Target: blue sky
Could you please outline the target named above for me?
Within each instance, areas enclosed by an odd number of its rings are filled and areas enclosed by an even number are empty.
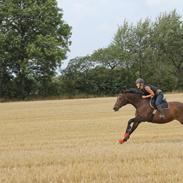
[[[72,39],[71,37],[72,44],[70,48],[70,53],[68,53],[68,60],[77,56],[84,56],[91,53],[95,50],[99,48],[106,47],[112,40],[114,35],[117,30],[118,26],[122,25],[123,21],[126,20],[132,23],[135,23],[139,20],[148,17],[153,19],[163,12],[168,12],[176,9],[179,14],[183,15],[183,0],[58,0],[58,6],[63,9],[64,13],[64,19],[68,24],[72,26]],[[66,60],[64,66],[67,62]]]

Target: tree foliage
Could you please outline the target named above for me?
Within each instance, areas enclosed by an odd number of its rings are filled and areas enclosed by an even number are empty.
[[[71,28],[63,20],[63,12],[58,8],[55,0],[42,0],[38,1],[28,0],[8,0],[1,1],[0,10],[0,97],[12,97],[43,96],[60,95],[64,96],[93,95],[99,96],[106,95],[113,95],[119,92],[123,86],[134,87],[134,82],[137,77],[143,77],[148,83],[156,85],[165,91],[179,90],[183,90],[183,19],[175,10],[169,13],[164,13],[159,16],[153,21],[147,18],[139,21],[135,24],[131,24],[126,21],[118,28],[111,43],[104,48],[100,48],[89,55],[74,58],[70,60],[67,66],[62,72],[60,76],[55,75],[56,69],[66,57],[66,54],[69,49],[71,32]]]
[[[70,74],[62,76],[68,79],[73,72],[72,68],[74,64],[82,61],[83,68],[88,65],[92,65],[92,67],[88,67],[87,72],[80,70],[80,67],[75,68],[76,72],[72,80],[73,84],[71,88],[73,93],[77,87],[77,93],[82,93],[100,95],[112,95],[118,91],[124,86],[134,87],[134,82],[137,77],[143,77],[147,82],[158,86],[165,91],[179,90],[183,90],[183,21],[181,16],[177,14],[175,10],[171,12],[162,14],[154,21],[147,19],[141,20],[134,25],[125,21],[118,29],[112,42],[105,48],[101,48],[95,51],[90,55],[86,57],[84,63],[82,57],[77,59],[77,61],[74,59],[70,62],[66,70],[71,70]]]
[[[69,49],[70,42],[69,40],[71,33],[71,29],[68,24],[65,23],[63,19],[63,11],[57,7],[56,0],[8,0],[4,1],[1,1],[0,8],[0,87],[0,97],[18,97],[23,98],[32,95],[47,95],[50,84],[58,66],[60,66],[62,60],[66,59],[66,54]]]

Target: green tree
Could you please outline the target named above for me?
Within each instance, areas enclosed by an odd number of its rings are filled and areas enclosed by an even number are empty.
[[[151,26],[149,18],[144,21],[139,21],[135,27],[133,29],[132,43],[133,45],[131,51],[131,53],[135,62],[134,66],[138,69],[137,70],[136,76],[139,77],[146,77],[147,69],[148,71],[149,62],[151,62],[149,55],[151,55],[150,42],[151,30]]]
[[[118,92],[124,85],[128,87],[134,87],[134,82],[136,78],[140,76],[144,78],[146,82],[157,86],[166,91],[171,91],[177,89],[183,90],[183,22],[181,17],[174,11],[168,13],[162,14],[153,22],[148,19],[142,20],[133,25],[125,21],[118,29],[112,42],[104,48],[95,50],[90,56],[77,58],[73,59],[69,62],[68,66],[63,74],[62,79],[63,88],[67,86],[65,91],[75,95],[82,94],[89,95],[112,95]]]
[[[118,28],[113,40],[111,44],[113,45],[113,48],[115,48],[117,52],[116,55],[119,55],[116,57],[120,58],[120,65],[129,70],[129,68],[130,70],[133,64],[134,66],[134,59],[132,53],[134,45],[133,40],[133,29],[134,29],[133,25],[129,25],[129,23],[125,21],[124,21],[123,25],[119,27]]]
[[[116,68],[117,67],[118,67],[122,66],[121,57],[122,56],[121,53],[121,49],[115,46],[111,45],[109,47],[96,50],[90,57],[90,60],[96,63],[96,65],[99,65],[106,68],[112,69],[112,70]]]
[[[182,89],[183,87],[183,24],[181,16],[177,14],[175,10],[168,14],[166,13],[160,15],[154,25],[154,29],[152,38],[153,48],[157,60],[157,64],[161,66],[163,68],[160,70],[166,70],[170,73],[168,74],[176,77],[176,81],[174,85],[174,89]]]
[[[11,84],[12,92],[12,97],[21,97],[23,98],[29,95],[33,95],[37,94],[42,95],[47,95],[47,91],[49,90],[49,86],[58,66],[60,66],[62,60],[66,58],[66,54],[69,49],[70,42],[69,39],[71,35],[71,27],[63,21],[63,11],[57,7],[56,0],[7,0],[1,2],[0,7],[0,62],[2,67],[0,71],[1,77],[0,81],[2,89],[1,93],[1,97],[4,97],[5,93],[8,93],[9,84]]]

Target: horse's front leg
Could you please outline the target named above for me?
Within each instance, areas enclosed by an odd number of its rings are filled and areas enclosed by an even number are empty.
[[[121,144],[127,141],[130,137],[130,136],[135,130],[138,126],[140,124],[141,120],[137,118],[133,118],[129,120],[128,123],[126,131],[124,135],[124,138],[119,140],[119,144],[120,142]]]

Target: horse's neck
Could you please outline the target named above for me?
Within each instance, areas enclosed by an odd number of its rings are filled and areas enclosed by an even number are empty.
[[[136,109],[140,106],[141,106],[141,105],[143,101],[140,95],[130,94],[129,93],[127,97],[129,104],[133,105]]]

